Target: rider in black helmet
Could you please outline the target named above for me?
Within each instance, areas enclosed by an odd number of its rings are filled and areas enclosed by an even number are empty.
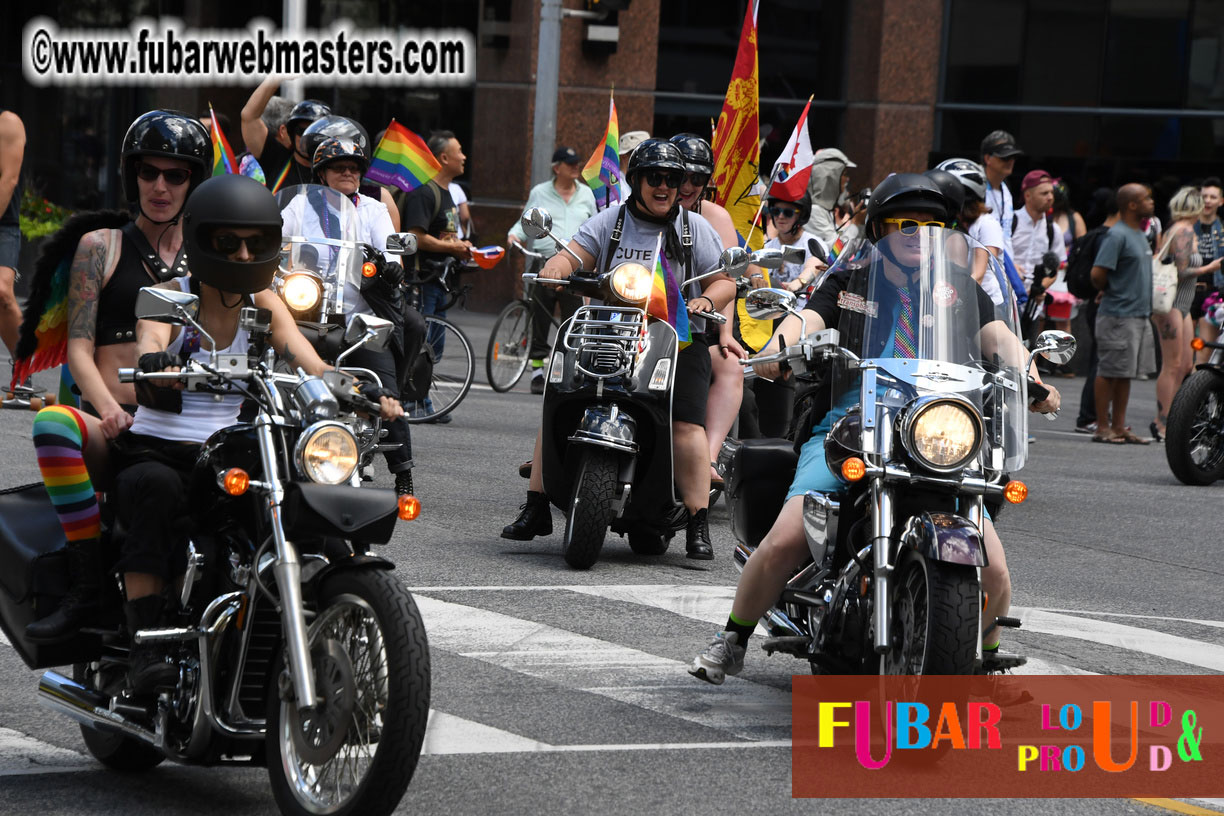
[[[961,213],[965,203],[965,188],[957,177],[948,171],[935,168],[926,171],[922,174],[935,182],[943,193],[948,202],[950,215],[949,226],[962,226],[959,222]]]
[[[701,215],[681,211],[678,193],[686,172],[683,156],[677,146],[661,139],[649,139],[637,146],[625,174],[632,193],[625,204],[608,208],[582,224],[568,248],[579,257],[583,270],[604,272],[628,260],[651,264],[661,236],[665,258],[677,284],[718,267],[722,244],[716,231]],[[707,516],[710,482],[709,453],[705,427],[707,398],[710,379],[710,359],[704,334],[706,321],[694,315],[691,319],[691,343],[679,352],[673,390],[673,444],[676,482],[689,514],[686,545],[688,557],[707,561],[714,556],[709,538]],[[527,502],[518,518],[502,530],[503,537],[522,541],[552,532],[551,515],[540,472],[540,439],[537,435]],[[721,310],[735,295],[735,286],[725,275],[716,275],[682,289],[689,313]],[[539,280],[566,278],[577,270],[577,264],[568,253],[558,253],[545,264]]]
[[[119,472],[115,482],[116,511],[128,530],[116,569],[123,572],[128,602],[125,608],[129,630],[155,627],[162,623],[173,601],[164,593],[183,568],[183,532],[176,520],[184,513],[185,486],[201,444],[213,433],[237,422],[242,394],[213,395],[182,390],[170,381],[151,381],[164,385],[142,388],[134,424],[112,444],[112,460]],[[166,287],[199,295],[198,322],[226,353],[247,355],[249,332],[238,325],[241,307],[251,305],[271,312],[270,343],[291,366],[318,376],[329,369],[300,332],[284,304],[269,288],[280,260],[281,214],[275,199],[262,184],[241,175],[223,175],[204,182],[189,200],[183,214],[184,243],[189,253],[191,275],[168,283]],[[177,370],[188,358],[207,362],[210,341],[193,328],[142,320],[138,323],[139,369],[148,372]],[[127,678],[134,693],[146,693],[177,681],[177,669],[165,662],[157,646],[134,645]],[[379,399],[385,419],[403,416],[398,401],[372,388],[364,394]]]

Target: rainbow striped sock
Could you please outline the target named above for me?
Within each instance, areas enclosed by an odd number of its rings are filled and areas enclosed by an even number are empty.
[[[83,449],[87,440],[85,421],[76,410],[62,405],[43,408],[36,416],[33,425],[33,437],[38,463],[46,488],[69,542],[89,540],[100,536],[100,512],[95,492],[83,458]]]

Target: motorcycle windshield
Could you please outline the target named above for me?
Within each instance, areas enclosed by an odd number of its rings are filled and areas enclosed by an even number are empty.
[[[844,409],[860,402],[863,370],[873,367],[879,410],[894,413],[916,397],[934,393],[954,393],[972,403],[983,416],[988,446],[1003,451],[1001,460],[986,452],[985,464],[993,469],[1019,470],[1027,457],[1027,393],[1024,371],[1028,355],[1019,337],[1017,308],[1000,264],[986,248],[962,232],[934,227],[920,227],[911,236],[896,231],[877,242],[869,251],[836,263],[827,271],[820,287],[833,284],[838,290],[840,343],[864,362],[843,367],[833,379],[833,400]],[[974,263],[997,282],[998,304],[973,277]]]
[[[324,283],[325,315],[346,313],[360,292],[361,272],[364,257],[361,247],[356,243],[358,232],[356,208],[351,199],[338,191],[319,185],[289,186],[275,194],[283,218],[282,235],[284,242],[278,275],[282,278],[295,273],[304,272],[319,277]]]

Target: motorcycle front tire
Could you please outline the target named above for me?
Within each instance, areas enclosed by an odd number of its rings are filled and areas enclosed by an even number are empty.
[[[1178,390],[1169,409],[1165,443],[1167,461],[1174,476],[1185,484],[1200,486],[1209,485],[1224,477],[1224,376],[1210,370],[1199,370],[1190,376]]]
[[[893,578],[893,603],[890,617],[893,634],[893,649],[881,656],[879,670],[882,675],[968,675],[973,673],[980,630],[980,589],[976,568],[969,566],[931,560],[910,549],[902,551]]]
[[[607,450],[592,448],[583,452],[567,517],[563,545],[564,558],[567,564],[576,569],[589,569],[597,560],[605,540],[608,528],[615,515],[614,501],[617,486],[618,466],[615,454]]]

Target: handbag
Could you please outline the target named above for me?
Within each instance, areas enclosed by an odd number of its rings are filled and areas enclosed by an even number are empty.
[[[1167,259],[1166,254],[1174,236],[1170,235],[1159,253],[1152,258],[1152,313],[1158,315],[1167,314],[1172,310],[1178,282],[1176,263]]]

